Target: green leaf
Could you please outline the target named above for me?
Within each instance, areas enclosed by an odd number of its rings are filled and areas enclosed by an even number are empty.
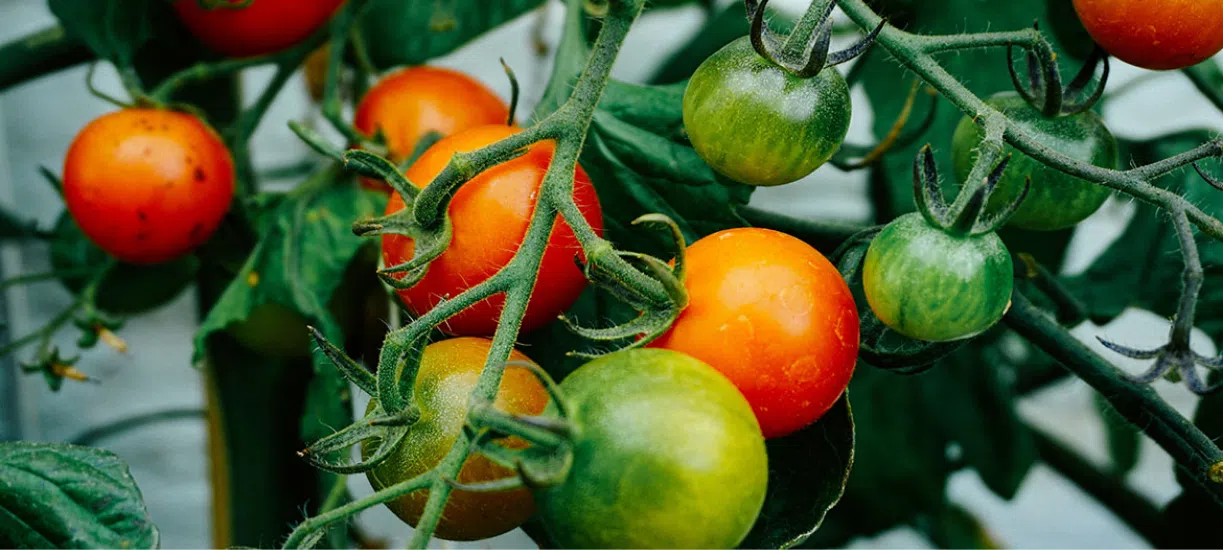
[[[485,0],[373,0],[360,18],[360,29],[368,47],[371,60],[379,69],[388,69],[396,66],[421,64],[453,51],[486,32],[543,4],[545,0],[498,0],[492,3]]]
[[[59,20],[69,34],[81,40],[100,58],[111,61],[120,67],[130,66],[137,50],[152,37],[159,21],[169,16],[169,4],[164,0],[48,0],[49,9]]]
[[[976,470],[987,487],[1000,497],[1008,500],[1012,498],[1038,458],[1034,440],[1016,411],[1017,395],[1006,371],[1010,368],[1007,360],[998,347],[985,345],[988,340],[1003,334],[1000,328],[988,334],[974,345],[966,346],[940,362],[938,370],[929,374],[929,382],[937,383],[938,409],[942,415],[941,425],[949,439],[958,443],[964,463]]]
[[[112,453],[94,448],[57,444],[14,442],[0,445],[0,547],[13,548],[157,548],[159,543],[159,532],[149,517],[141,494],[125,463]]]
[[[955,503],[949,503],[936,513],[919,521],[919,526],[924,535],[939,548],[973,548],[994,549],[1002,547],[994,539],[980,519],[963,507]]]
[[[1113,475],[1123,477],[1132,471],[1137,465],[1140,459],[1141,443],[1141,431],[1118,413],[1099,393],[1092,395],[1096,411],[1105,429],[1105,434],[1110,457]]]
[[[718,230],[746,225],[735,211],[736,207],[746,205],[754,188],[719,178],[683,138],[682,106],[683,84],[657,87],[638,86],[612,81],[609,85],[596,113],[580,161],[596,186],[604,215],[607,237],[621,247],[663,256],[667,254],[667,237],[659,232],[645,230],[631,225],[632,220],[647,213],[661,213],[675,220],[689,243]]]
[[[1065,281],[1068,288],[1083,301],[1094,321],[1101,325],[1118,316],[1128,307],[1142,308],[1168,318],[1175,314],[1180,293],[1183,265],[1174,228],[1166,217],[1155,208],[1142,203],[1136,203],[1136,211],[1122,235],[1082,274]],[[1196,238],[1205,274],[1205,278],[1197,309],[1196,325],[1217,341],[1223,336],[1223,293],[1209,291],[1223,284],[1223,244],[1197,232]],[[1140,165],[1163,159],[1195,147],[1210,139],[1213,134],[1204,130],[1189,130],[1149,141],[1127,144],[1131,163]],[[1191,169],[1183,169],[1158,181],[1159,186],[1184,197],[1207,213],[1217,215],[1223,212],[1223,194],[1203,180]],[[1203,161],[1201,167],[1216,177],[1223,177],[1223,170],[1216,161]]]
[[[745,548],[791,548],[805,541],[821,526],[828,511],[838,503],[844,493],[854,460],[854,422],[847,394],[841,398],[818,422],[786,437],[772,439],[767,442],[769,462],[769,486],[764,507],[752,530],[739,547]]]
[[[749,34],[750,26],[743,2],[735,0],[706,20],[703,26],[692,35],[691,39],[664,61],[650,79],[651,84],[667,84],[687,80],[707,57],[736,39]],[[769,21],[770,28],[782,33],[788,33],[793,25],[793,20],[785,14],[772,10]]]
[[[113,266],[99,285],[96,301],[100,310],[117,315],[130,315],[147,312],[162,306],[177,298],[193,282],[199,263],[196,257],[188,255],[176,260],[160,264],[146,265],[118,263]],[[75,293],[79,293],[92,277],[89,273],[103,270],[111,262],[109,255],[91,242],[81,231],[66,211],[57,222],[50,247],[51,263],[55,271],[72,272],[59,280],[66,288]]]
[[[538,121],[555,111],[566,101],[582,71],[591,52],[590,32],[593,22],[586,15],[582,7],[583,0],[566,0],[566,11],[561,38],[557,46],[552,69],[549,80],[532,116],[533,120]]]

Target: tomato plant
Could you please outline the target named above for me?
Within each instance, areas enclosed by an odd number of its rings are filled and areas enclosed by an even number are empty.
[[[744,228],[717,232],[698,241],[687,249],[685,285],[690,302],[668,332],[650,345],[683,352],[706,362],[730,378],[751,404],[766,437],[785,436],[819,419],[843,393],[853,373],[858,351],[858,315],[850,290],[833,265],[818,251],[792,236],[766,229]]]
[[[260,0],[252,2],[244,0],[171,0],[179,18],[194,36],[214,51],[233,57],[245,57],[269,54],[299,43],[324,25],[344,0]]]
[[[997,213],[1018,199],[1025,186],[1025,181],[1032,181],[1025,200],[1011,219],[1010,225],[1025,229],[1051,231],[1074,226],[1098,210],[1111,194],[1109,189],[1070,175],[1032,159],[1008,146],[1007,153],[1012,155],[1008,169],[990,199],[988,210]],[[1013,91],[991,96],[986,102],[1039,139],[1043,145],[1054,149],[1071,158],[1105,168],[1114,168],[1118,156],[1116,140],[1098,115],[1093,110],[1067,116],[1046,117]],[[982,129],[966,116],[956,128],[952,141],[952,152],[956,177],[962,184],[967,180],[976,160],[975,149],[983,137]]]
[[[511,260],[523,240],[553,148],[544,142],[532,147],[525,155],[503,163],[475,177],[455,194],[448,208],[454,234],[447,250],[431,264],[424,278],[412,288],[397,292],[406,306],[418,315],[490,277]],[[547,250],[541,261],[537,286],[523,320],[523,331],[531,331],[554,319],[574,302],[586,285],[586,278],[574,262],[581,250],[572,232],[566,225],[557,224],[549,235]],[[455,153],[472,151],[516,133],[518,129],[500,125],[473,128],[441,140],[427,150],[406,173],[409,180],[421,186],[428,184],[442,171]],[[496,330],[504,298],[491,298],[475,304],[444,323],[443,330],[455,335],[490,335]],[[575,171],[573,197],[583,216],[596,232],[601,232],[602,220],[598,198],[585,172],[578,166]],[[397,235],[385,235],[382,246],[384,263],[389,266],[402,263],[412,258],[414,250],[413,240]],[[392,196],[387,207],[388,215],[404,208],[402,197]]]
[[[0,207],[0,237],[22,261],[5,260],[0,291],[23,287],[43,322],[27,329],[18,306],[0,357],[58,392],[66,383],[101,381],[70,395],[113,398],[112,374],[149,358],[150,333],[171,346],[169,324],[193,327],[191,358],[153,357],[152,385],[199,384],[199,399],[84,428],[72,443],[0,442],[1,547],[154,547],[187,535],[160,531],[126,465],[98,440],[170,420],[207,418],[209,478],[214,539],[193,546],[374,547],[429,548],[434,537],[474,541],[521,531],[542,547],[844,547],[863,537],[905,528],[937,547],[1056,545],[1033,537],[1057,526],[1026,525],[1000,542],[949,486],[954,472],[969,471],[1001,499],[1042,497],[1028,475],[1040,463],[1130,524],[1114,546],[1210,545],[1200,525],[1223,503],[1223,459],[1206,400],[1192,422],[1148,386],[1176,383],[1203,397],[1218,389],[1218,358],[1198,355],[1192,337],[1223,338],[1217,263],[1223,252],[1223,145],[1212,117],[1191,111],[1202,128],[1116,140],[1103,122],[1143,120],[1145,78],[1126,84],[1136,101],[1116,102],[1106,50],[1140,64],[1182,66],[1212,52],[1217,10],[1205,4],[1060,1],[813,0],[797,18],[762,1],[536,0],[325,0],[47,0],[54,25],[0,45],[0,92],[70,66],[102,65],[98,80],[74,88],[122,108],[85,125],[57,170],[40,170],[52,189],[17,193],[18,206]],[[1109,461],[1087,460],[1018,412],[1024,397],[1072,375],[1100,395]],[[1085,346],[1080,332],[1137,307],[1167,321],[1167,339],[1151,350],[1102,339],[1104,349]],[[1164,507],[1124,487],[1125,475],[1141,462],[1144,436],[1176,463],[1179,493]],[[1085,258],[1069,237],[1093,239],[1098,224],[1079,225],[1113,194],[1134,206],[1112,222],[1122,234],[1097,257]],[[1223,70],[1206,60],[1185,72],[1203,98],[1183,110],[1223,106]],[[72,99],[25,88],[18,119],[54,125],[42,112]],[[7,157],[21,185],[46,153],[18,145]],[[28,386],[0,378],[0,433],[9,419]],[[760,192],[817,172],[846,185]],[[405,521],[382,533],[362,515],[382,505]],[[496,56],[503,55],[511,93],[503,99],[484,85],[501,76]],[[1150,364],[1136,374],[1113,365],[1118,355]],[[36,402],[74,410],[43,391]],[[646,45],[620,55],[631,35]]]
[[[694,148],[715,170],[734,180],[752,185],[771,186],[793,182],[815,171],[836,153],[848,132],[851,113],[849,90],[844,79],[836,70],[828,68],[809,78],[794,75],[756,52],[749,38],[743,37],[727,45],[704,61],[688,82],[683,105],[685,128]]]
[[[607,548],[658,547],[693,548],[733,548],[744,538],[760,511],[768,481],[767,458],[762,434],[748,403],[727,379],[704,363],[682,353],[666,350],[633,350],[612,354],[584,365],[560,384],[579,423],[571,470],[564,484],[536,492],[540,516],[549,533],[564,548]]]
[[[919,214],[908,214],[890,223],[872,242],[866,256],[863,271],[863,283],[866,296],[872,310],[889,327],[909,337],[934,342],[954,340],[976,335],[991,327],[1001,319],[1011,300],[1013,269],[1010,253],[996,234],[957,236],[931,224]]]
[[[425,348],[415,382],[414,398],[423,415],[389,457],[367,473],[370,482],[377,490],[425,473],[441,461],[463,428],[469,396],[485,363],[491,347],[490,341],[481,338],[461,337],[437,342]],[[450,540],[480,540],[508,532],[525,522],[535,510],[531,492],[521,489],[512,492],[484,493],[458,491],[450,498],[437,529],[437,536]],[[495,401],[496,408],[512,414],[539,414],[548,405],[548,396],[540,382],[529,371],[509,366],[505,373]],[[513,476],[514,472],[493,463],[481,456],[473,456],[464,463],[457,481],[464,483],[486,482]],[[386,504],[398,517],[410,525],[418,524],[428,493],[416,492]],[[524,354],[513,352],[509,361],[532,362]],[[517,444],[510,439],[505,445],[512,447]],[[378,404],[370,402],[369,411]]]
[[[192,115],[161,109],[123,109],[103,116],[86,125],[72,142],[64,161],[63,191],[68,210],[83,232],[102,249],[127,263],[150,264],[172,260],[190,252],[207,240],[217,228],[228,209],[234,192],[234,168],[231,156],[215,131]]]
[[[403,163],[415,151],[419,140],[433,131],[443,136],[480,126],[506,123],[509,115],[507,106],[495,93],[476,80],[458,71],[434,67],[409,67],[395,72],[383,78],[363,96],[355,111],[354,128],[369,136],[381,133],[390,152],[390,160]]]
[[[1218,53],[1223,47],[1223,7],[1214,4],[1185,0],[1150,2],[1139,0],[1074,0],[1074,6],[1083,24],[1094,40],[1110,53],[1123,61],[1146,69],[1161,70],[1179,69],[1200,63]]]

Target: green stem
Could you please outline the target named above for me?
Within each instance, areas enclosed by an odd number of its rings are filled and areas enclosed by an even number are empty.
[[[1223,505],[1223,484],[1212,482],[1209,474],[1212,467],[1223,462],[1223,451],[1191,422],[1165,402],[1150,386],[1131,383],[1123,372],[1101,357],[1068,332],[1052,318],[1033,304],[1021,293],[1015,291],[1011,308],[1004,321],[1019,334],[1047,353],[1071,372],[1092,386],[1121,414],[1169,453],[1176,463],[1218,503]]]
[[[150,425],[168,421],[196,419],[201,420],[205,418],[206,411],[194,408],[183,408],[181,409],[172,409],[133,416],[90,429],[69,440],[69,444],[84,446],[94,446],[99,441],[136,429]]]
[[[0,46],[0,92],[33,79],[92,60],[94,56],[83,42],[67,34],[61,26],[56,25],[24,36]]]
[[[283,544],[283,548],[300,548],[303,542],[319,531],[335,523],[346,519],[360,512],[370,508],[402,497],[415,491],[425,488],[430,485],[437,476],[436,471],[430,471],[413,478],[406,480],[364,497],[307,519],[297,526]]]
[[[1041,460],[1066,479],[1072,482],[1119,518],[1148,542],[1156,546],[1161,539],[1164,528],[1161,509],[1146,498],[1127,487],[1123,478],[1107,475],[1080,455],[1040,430],[1029,427]]]
[[[807,9],[787,37],[782,48],[796,59],[802,58],[806,44],[822,22],[822,17],[833,0],[812,0]]]

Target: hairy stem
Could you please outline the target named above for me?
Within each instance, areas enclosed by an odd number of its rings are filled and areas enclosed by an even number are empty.
[[[1215,443],[1188,420],[1164,401],[1149,386],[1130,383],[1125,373],[1097,354],[1068,332],[1051,317],[1031,303],[1022,293],[1014,292],[1012,306],[1004,320],[1011,328],[1051,356],[1068,370],[1092,386],[1121,414],[1169,453],[1179,467],[1187,473],[1219,504],[1223,506],[1223,485],[1210,480],[1210,469],[1223,461],[1223,453]]]

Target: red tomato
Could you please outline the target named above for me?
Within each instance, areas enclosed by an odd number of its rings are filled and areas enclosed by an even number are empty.
[[[424,278],[412,288],[397,292],[409,310],[418,316],[437,305],[442,299],[451,298],[492,276],[508,263],[520,247],[536,204],[538,192],[554,150],[553,142],[541,142],[532,146],[526,154],[487,170],[467,183],[455,195],[449,207],[454,236],[447,250],[431,263]],[[588,282],[573,260],[582,251],[571,229],[559,217],[552,230],[522,326],[524,332],[535,329],[553,320],[572,305]],[[500,124],[473,128],[442,139],[426,151],[406,173],[410,180],[423,187],[441,172],[455,152],[472,152],[522,130]],[[444,331],[456,335],[491,335],[495,332],[505,296],[499,295],[474,304],[441,326]],[[578,165],[575,174],[574,198],[582,213],[598,234],[602,233],[601,209],[593,186],[584,170]],[[400,264],[412,258],[414,251],[412,238],[398,235],[384,235],[381,243],[385,266]],[[386,211],[388,215],[403,209],[404,204],[399,194],[392,194]]]
[[[766,438],[785,436],[818,420],[844,392],[853,373],[859,345],[859,320],[851,291],[834,266],[815,249],[790,235],[766,229],[742,228],[713,233],[688,247],[685,284],[691,301],[669,331],[650,345],[686,353],[715,367],[735,384],[751,404]]]
[[[424,66],[405,68],[382,79],[365,94],[355,110],[354,128],[371,137],[379,130],[385,135],[393,162],[401,162],[414,152],[418,141],[430,132],[438,132],[444,136],[482,125],[506,124],[508,117],[508,107],[495,93],[476,80],[463,73],[447,69]]]
[[[173,5],[180,19],[192,34],[211,49],[231,57],[251,57],[283,50],[305,39],[326,23],[344,0],[255,0],[244,7],[245,0],[206,0],[217,3],[227,3],[231,5],[207,9],[200,6],[200,0],[175,0]]]
[[[230,154],[215,131],[193,115],[168,110],[131,108],[111,113],[93,120],[76,136],[66,155],[63,176],[64,197],[70,214],[85,234],[101,248],[123,261],[143,264],[164,262],[184,255],[209,239],[226,213],[234,194],[234,165]]]
[[[1194,65],[1211,57],[1223,49],[1223,3],[1217,1],[1189,0],[1073,0],[1076,11],[1092,38],[1113,56],[1132,65],[1155,70],[1178,69]]]

